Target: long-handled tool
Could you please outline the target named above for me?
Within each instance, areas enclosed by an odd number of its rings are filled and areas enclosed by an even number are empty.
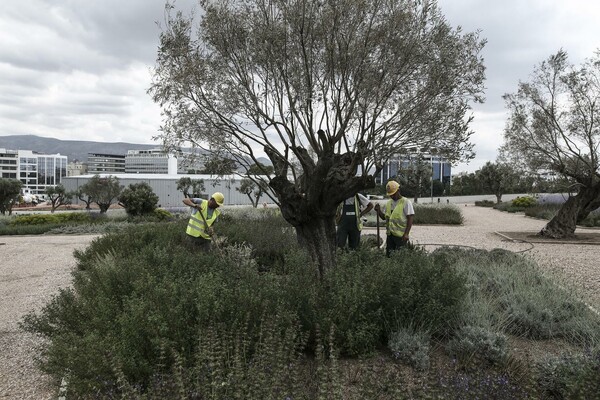
[[[379,212],[377,209],[376,214],[376,218],[377,236],[377,245],[378,249],[381,245],[380,244],[380,236],[379,219]]]

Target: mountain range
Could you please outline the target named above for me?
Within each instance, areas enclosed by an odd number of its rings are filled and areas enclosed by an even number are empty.
[[[121,142],[108,143],[91,141],[63,140],[33,135],[12,135],[10,136],[0,136],[0,148],[12,150],[29,150],[40,153],[66,155],[69,163],[78,159],[81,162],[87,162],[88,153],[123,155],[127,154],[127,150],[144,150],[157,148],[161,145],[153,144],[137,144]]]

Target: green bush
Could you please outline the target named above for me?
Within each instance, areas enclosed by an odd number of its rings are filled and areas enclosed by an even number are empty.
[[[525,196],[523,197],[518,197],[512,200],[512,206],[517,207],[528,208],[536,205],[537,203],[537,199],[533,197],[529,196]]]
[[[426,205],[414,204],[415,209],[414,224],[436,224],[459,225],[463,223],[464,219],[460,208],[455,205]]]
[[[429,335],[425,332],[407,328],[403,328],[391,334],[388,342],[388,346],[394,358],[402,362],[411,366],[417,370],[424,371],[428,369],[430,364],[429,351]]]
[[[543,219],[548,220],[552,219],[557,213],[561,206],[560,204],[539,204],[534,206],[529,207],[524,210],[525,215],[535,218]]]
[[[512,213],[521,212],[525,211],[526,207],[514,206],[513,206],[512,202],[501,202],[503,203],[496,204],[492,207],[497,210]]]
[[[545,398],[568,399],[595,399],[599,398],[600,392],[600,350],[588,351],[582,354],[563,354],[559,356],[546,358],[538,363],[536,367],[537,371],[537,382],[539,386],[540,397]]]
[[[498,249],[490,251],[442,248],[434,251],[431,255],[441,258],[456,268],[465,277],[468,291],[465,301],[461,324],[488,327],[493,330],[533,339],[545,339],[562,338],[574,344],[585,345],[596,343],[600,338],[600,318],[576,297],[576,293],[562,288],[543,275],[532,261],[520,255]]]
[[[91,220],[89,213],[79,212],[73,212],[69,213],[36,214],[22,215],[17,216],[9,222],[13,226],[22,225],[32,225],[55,224],[78,223],[89,223]]]
[[[486,207],[495,207],[493,206],[497,203],[496,202],[488,200],[483,200],[481,201],[475,201],[475,206]]]
[[[139,216],[153,213],[158,203],[159,198],[153,191],[152,187],[147,182],[141,182],[139,183],[131,184],[121,192],[121,193],[118,197],[119,204],[123,206],[129,216]]]
[[[446,351],[453,356],[464,365],[474,366],[480,368],[487,365],[502,364],[508,357],[507,339],[505,335],[490,330],[486,328],[466,325],[460,328],[452,339],[446,344]]]

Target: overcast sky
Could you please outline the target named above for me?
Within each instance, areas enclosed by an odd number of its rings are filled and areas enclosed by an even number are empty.
[[[12,0],[4,3],[0,10],[0,135],[32,134],[67,140],[89,140],[111,142],[151,143],[161,122],[160,110],[146,93],[150,83],[151,69],[155,62],[159,31],[155,22],[163,20],[164,0],[112,0],[94,1],[72,0]],[[474,107],[474,140],[477,157],[467,165],[461,163],[453,171],[473,171],[489,160],[495,160],[497,149],[501,143],[506,114],[501,95],[515,91],[519,80],[527,80],[535,65],[562,48],[567,51],[572,62],[577,63],[591,56],[600,45],[600,2],[595,0],[439,0],[440,7],[452,26],[462,25],[464,31],[481,30],[481,36],[489,40],[483,52],[486,68],[486,103]],[[178,9],[189,10],[195,5],[194,0],[177,0]]]

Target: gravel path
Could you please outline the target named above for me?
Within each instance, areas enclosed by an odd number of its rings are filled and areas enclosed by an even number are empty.
[[[70,272],[75,266],[75,261],[72,255],[74,250],[84,248],[98,235],[71,236],[49,235],[45,236],[0,236],[0,349],[0,399],[57,399],[57,389],[51,389],[48,380],[34,365],[35,347],[40,339],[19,330],[18,325],[23,316],[32,310],[39,310],[62,287],[67,287],[70,283]]]
[[[40,339],[21,332],[17,324],[30,310],[39,310],[59,288],[69,286],[71,277],[70,272],[74,267],[73,250],[84,248],[97,236],[93,235],[73,236],[0,236],[0,349],[0,399],[57,399],[58,388],[52,387],[44,376],[36,370],[33,360],[35,356],[35,346]],[[466,222],[461,226],[415,226],[411,234],[412,242],[426,246],[427,250],[435,249],[430,244],[464,245],[485,249],[501,248],[513,251],[525,251],[532,245],[507,241],[493,232],[500,231],[537,231],[544,226],[545,221],[528,218],[521,215],[505,213],[491,209],[469,205],[461,208]],[[572,244],[537,244],[523,255],[534,258],[542,269],[559,277],[565,285],[576,285],[588,303],[600,310],[600,246]]]

